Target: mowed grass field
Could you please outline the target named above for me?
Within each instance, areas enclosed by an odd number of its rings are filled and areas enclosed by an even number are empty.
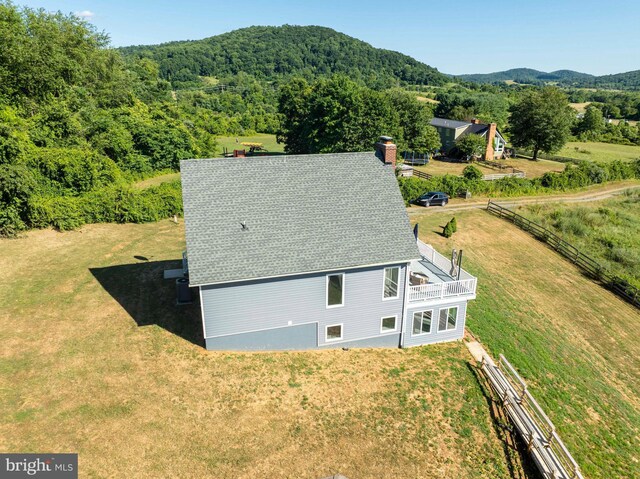
[[[541,176],[545,173],[551,171],[560,172],[564,170],[565,166],[563,163],[546,160],[532,161],[525,159],[517,158],[519,159],[500,160],[500,162],[509,168],[515,168],[525,172],[527,178],[533,178]],[[468,163],[458,162],[450,162],[433,159],[426,165],[414,167],[417,169],[433,175],[443,175],[448,174],[460,176]],[[509,173],[513,170],[509,169],[502,171],[486,167],[480,164],[474,163],[474,166],[481,170],[483,174],[489,175],[492,174]]]
[[[469,304],[467,325],[495,357],[502,352],[527,381],[531,391],[555,424],[565,443],[589,479],[640,478],[640,314],[638,310],[584,276],[568,262],[547,247],[513,225],[482,210],[456,212],[458,231],[448,241],[438,234],[454,212],[429,212],[412,220],[418,220],[422,239],[433,244],[445,254],[454,247],[463,249],[464,267],[479,277],[477,299]]]
[[[228,152],[232,153],[234,149],[245,149],[249,152],[249,148],[242,145],[243,142],[256,143],[262,143],[267,152],[276,153],[282,153],[284,150],[284,144],[277,143],[275,135],[259,133],[258,134],[247,136],[240,136],[218,137],[216,139],[218,146],[217,152],[222,156],[225,146]]]
[[[616,160],[629,161],[640,158],[640,146],[634,146],[595,142],[568,142],[556,155],[583,160],[588,160],[602,162],[607,162]]]
[[[551,230],[605,267],[610,272],[623,278],[640,289],[640,190],[628,191],[625,195],[607,200],[576,205],[539,204],[520,207],[516,211]]]
[[[20,452],[79,452],[80,477],[306,478],[319,479],[339,472],[351,478],[509,478],[512,470],[519,471],[518,458],[503,444],[463,343],[452,343],[412,349],[341,350],[289,353],[242,353],[206,352],[202,347],[199,306],[175,306],[175,282],[162,280],[163,269],[179,267],[184,241],[183,225],[166,221],[140,225],[91,225],[74,232],[34,231],[17,240],[0,240],[0,378],[0,450]]]

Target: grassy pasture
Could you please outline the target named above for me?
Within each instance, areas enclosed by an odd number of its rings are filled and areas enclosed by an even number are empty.
[[[634,146],[595,142],[568,142],[556,155],[583,160],[589,160],[601,162],[607,162],[615,160],[629,161],[640,158],[640,146]]]
[[[280,153],[284,151],[284,144],[277,143],[275,135],[270,134],[256,133],[258,134],[247,136],[238,136],[220,137],[216,138],[218,145],[218,153],[222,156],[225,146],[229,152],[233,152],[234,149],[243,149],[250,150],[241,144],[243,142],[258,143],[263,143],[266,150],[273,153]],[[239,142],[235,142],[237,138]]]
[[[183,477],[250,478],[263,477],[320,478],[340,472],[348,477],[371,478],[419,477],[424,478],[507,478],[519,467],[491,420],[487,402],[468,363],[469,356],[461,342],[410,349],[330,351],[295,353],[216,353],[203,350],[198,306],[175,307],[174,282],[161,280],[163,269],[176,267],[184,244],[184,225],[165,222],[137,225],[91,225],[74,232],[32,231],[18,240],[0,240],[0,291],[11,292],[0,297],[0,450],[29,452],[58,451],[79,452],[80,477]]]
[[[464,266],[478,277],[478,297],[469,305],[467,326],[495,356],[503,352],[529,384],[530,389],[555,424],[561,436],[589,479],[630,478],[640,477],[640,315],[639,311],[581,274],[575,267],[541,243],[511,224],[480,210],[456,212],[458,231],[449,241],[437,234],[453,214],[431,212],[419,217],[421,237],[445,253],[453,247],[464,249]]]
[[[597,261],[611,272],[624,278],[640,289],[640,192],[637,190],[620,197],[581,205],[547,205],[543,204],[531,205],[518,208],[519,213],[548,228]]]
[[[527,178],[533,178],[538,177],[549,171],[564,171],[565,164],[547,160],[532,161],[520,158],[514,158],[507,160],[500,160],[505,166],[514,168],[525,171]],[[449,174],[461,176],[464,169],[468,165],[467,163],[449,162],[433,159],[427,165],[414,167],[417,169],[433,175],[442,175]],[[486,167],[479,164],[473,164],[485,174],[496,174],[501,173],[501,171]],[[503,172],[508,173],[512,171],[508,169]]]

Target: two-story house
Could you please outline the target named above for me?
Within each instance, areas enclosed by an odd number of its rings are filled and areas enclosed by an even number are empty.
[[[339,347],[404,347],[462,338],[464,330],[467,300],[475,298],[476,279],[464,271],[454,277],[450,276],[451,261],[414,238],[394,173],[395,147],[388,137],[378,145],[378,152],[190,160],[181,161],[189,284],[198,288],[206,349],[216,350],[273,350]]]

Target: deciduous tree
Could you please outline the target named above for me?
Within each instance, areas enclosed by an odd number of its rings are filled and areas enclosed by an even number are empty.
[[[511,107],[510,124],[511,142],[517,147],[533,149],[533,159],[536,160],[539,152],[555,153],[567,142],[575,115],[574,111],[570,108],[566,95],[556,87],[545,87],[541,89],[532,89],[525,92],[518,102]]]

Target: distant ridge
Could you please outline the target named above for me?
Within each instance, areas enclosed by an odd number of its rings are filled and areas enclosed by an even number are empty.
[[[517,68],[503,71],[485,74],[474,74],[456,75],[455,78],[476,83],[496,83],[511,82],[538,85],[554,83],[563,86],[636,90],[640,89],[640,70],[610,75],[597,76],[571,70],[559,70],[551,72],[547,72],[526,68]]]
[[[126,56],[148,57],[159,63],[161,76],[173,83],[195,81],[200,76],[211,76],[216,77],[244,72],[262,79],[270,80],[293,74],[312,76],[342,73],[361,79],[370,84],[378,82],[383,84],[398,81],[416,84],[442,85],[451,81],[449,77],[430,66],[404,54],[388,50],[375,48],[369,44],[329,28],[317,26],[298,26],[284,25],[279,27],[265,26],[254,26],[199,40],[174,42],[156,45],[123,47],[119,50]]]

